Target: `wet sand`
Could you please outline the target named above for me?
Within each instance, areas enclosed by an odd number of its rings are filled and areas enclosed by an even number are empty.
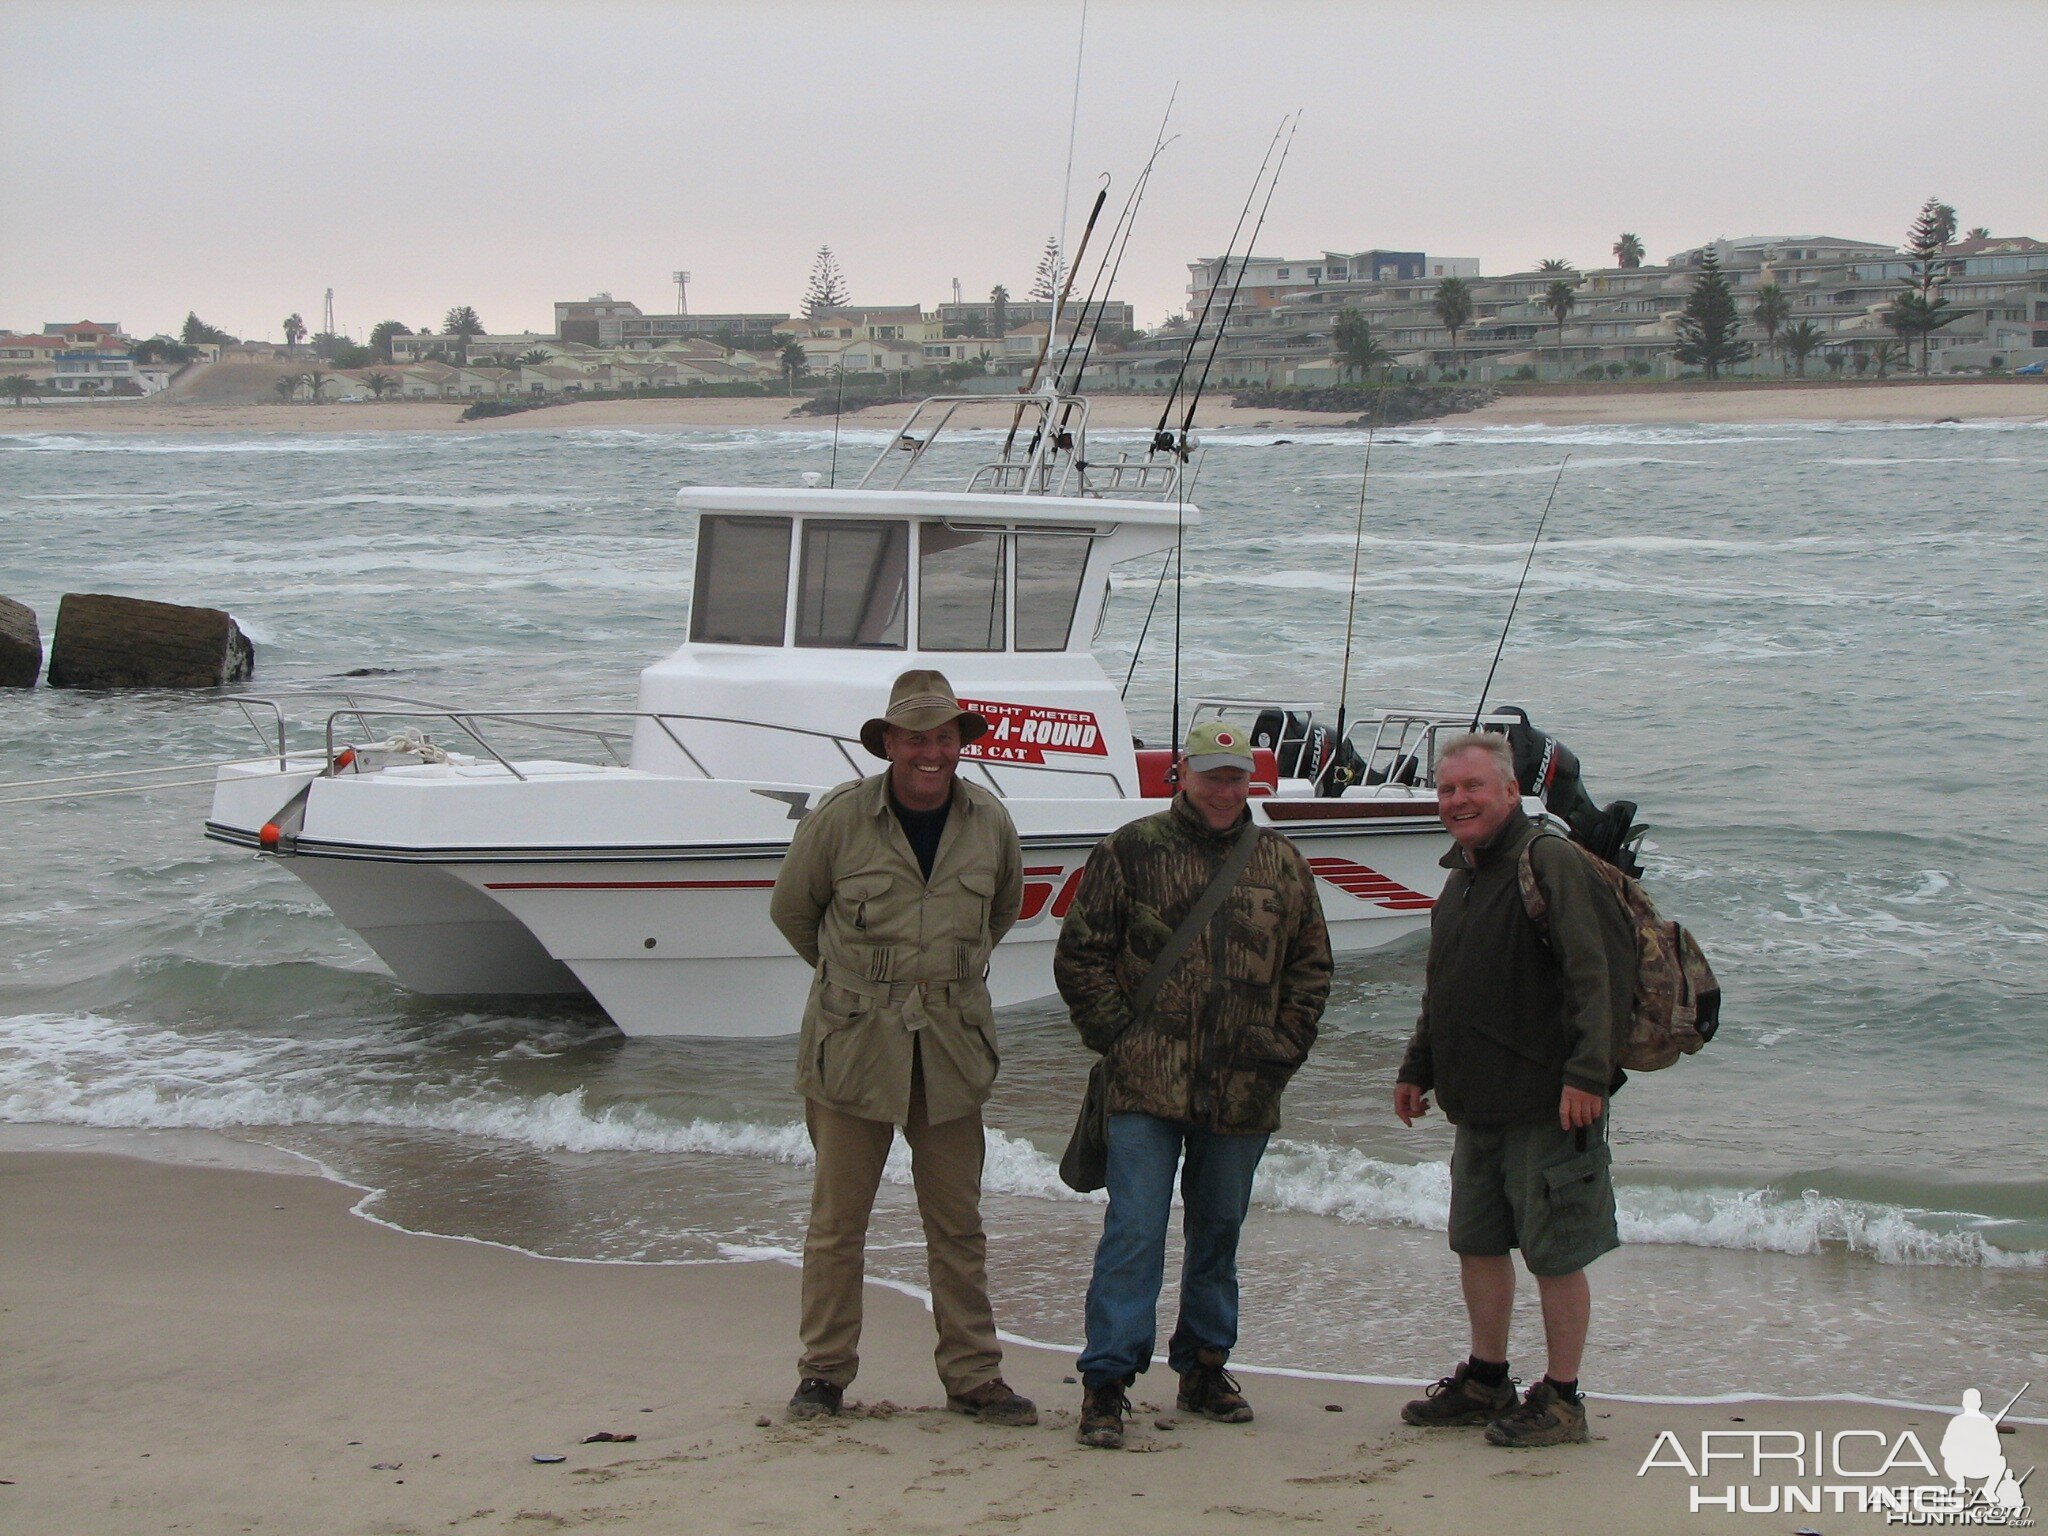
[[[1932,1451],[1947,1421],[1944,1413],[1849,1404],[1723,1403],[1681,1406],[1593,1400],[1594,1443],[1540,1452],[1501,1452],[1470,1431],[1414,1431],[1397,1420],[1410,1389],[1244,1372],[1258,1421],[1229,1427],[1172,1415],[1172,1377],[1156,1366],[1132,1394],[1143,1405],[1129,1452],[1086,1451],[1074,1444],[1069,1356],[1012,1345],[1005,1375],[1042,1405],[1038,1428],[988,1429],[946,1412],[930,1367],[930,1322],[916,1299],[871,1287],[862,1371],[847,1418],[791,1427],[780,1416],[792,1383],[798,1276],[784,1264],[606,1265],[545,1260],[474,1242],[405,1234],[349,1214],[360,1195],[318,1178],[46,1152],[0,1152],[0,1290],[10,1362],[0,1381],[0,1528],[43,1533],[264,1529],[300,1532],[536,1531],[608,1525],[639,1531],[1073,1532],[1107,1526],[1136,1535],[1296,1529],[1457,1533],[1495,1526],[1676,1532],[1710,1521],[1744,1530],[1878,1530],[1881,1515],[1691,1515],[1683,1472],[1642,1466],[1666,1428],[1695,1448],[1702,1430],[1877,1430],[1890,1442],[1909,1425]],[[2031,1423],[2002,1443],[2018,1468],[2039,1460],[2043,1430]],[[583,1443],[598,1431],[637,1436],[630,1443]],[[1748,1479],[1724,1464],[1707,1489]]]
[[[661,399],[576,402],[473,423],[459,422],[464,401],[393,401],[310,405],[213,403],[182,400],[174,395],[141,400],[53,401],[0,409],[0,433],[48,431],[182,433],[509,431],[615,429],[643,431],[777,427],[829,432],[831,417],[791,414],[795,402],[785,399]],[[1617,423],[1683,424],[1829,420],[1914,422],[2048,419],[2048,380],[1898,381],[1704,388],[1595,386],[1552,394],[1514,393],[1474,412],[1442,418],[1443,424],[1469,427]],[[1220,393],[1201,403],[1201,427],[1302,429],[1346,425],[1353,417],[1316,412],[1236,408]],[[1091,424],[1099,428],[1148,429],[1156,423],[1161,404],[1156,396],[1101,396],[1091,401]],[[909,408],[892,404],[846,414],[844,422],[887,430],[901,423]]]

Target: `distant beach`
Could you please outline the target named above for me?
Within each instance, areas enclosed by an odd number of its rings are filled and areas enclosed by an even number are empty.
[[[376,401],[311,405],[190,402],[173,396],[0,407],[0,432],[295,433],[560,431],[582,429],[680,430],[767,427],[830,431],[832,417],[791,414],[799,401],[778,397],[584,401],[466,424],[458,419],[467,402],[448,400]],[[1958,382],[1872,381],[1732,387],[1566,387],[1555,393],[1514,392],[1477,411],[1442,419],[1463,426],[1572,425],[1594,423],[1748,423],[1821,420],[1918,422],[2048,418],[2048,381],[2011,379]],[[1215,393],[1201,405],[1199,425],[1211,428],[1314,428],[1347,425],[1353,418],[1322,412],[1236,408],[1225,393]],[[1158,396],[1099,396],[1091,401],[1090,423],[1097,428],[1146,429],[1155,425],[1162,404]],[[866,426],[893,426],[907,414],[907,405],[893,404],[845,414],[844,420]]]

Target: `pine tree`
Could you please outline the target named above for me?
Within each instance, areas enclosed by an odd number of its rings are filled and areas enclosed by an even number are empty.
[[[1748,360],[1753,351],[1749,343],[1737,339],[1740,322],[1735,303],[1714,252],[1710,248],[1702,258],[1700,272],[1679,315],[1678,328],[1680,340],[1673,350],[1679,361],[1703,368],[1709,380],[1717,379],[1722,367]]]
[[[815,259],[802,304],[803,315],[810,320],[825,312],[845,306],[848,301],[847,285],[829,245],[820,247]]]
[[[1057,237],[1049,235],[1029,293],[1030,299],[1048,301],[1057,299],[1065,276],[1065,269]]]
[[[1954,240],[1958,223],[1955,209],[1930,196],[1910,228],[1906,251],[1909,258],[1907,284],[1883,314],[1888,327],[1898,334],[1909,352],[1913,336],[1921,338],[1921,373],[1929,373],[1932,333],[1960,317],[1949,311],[1949,300],[1939,292],[1951,273],[1951,263],[1943,257],[1944,248]]]

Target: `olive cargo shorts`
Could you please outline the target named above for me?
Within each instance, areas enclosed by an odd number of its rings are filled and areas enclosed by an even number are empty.
[[[1562,1130],[1555,1120],[1493,1127],[1458,1126],[1451,1163],[1452,1190],[1448,1226],[1449,1246],[1462,1256],[1499,1257],[1520,1246],[1529,1272],[1542,1278],[1573,1274],[1619,1245],[1606,1116],[1585,1131],[1586,1147],[1579,1149],[1578,1132]]]

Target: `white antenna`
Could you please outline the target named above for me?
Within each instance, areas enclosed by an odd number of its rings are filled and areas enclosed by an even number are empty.
[[[677,288],[677,306],[676,315],[681,316],[687,314],[686,297],[687,284],[691,281],[692,274],[688,271],[679,269],[672,272],[672,280]]]

